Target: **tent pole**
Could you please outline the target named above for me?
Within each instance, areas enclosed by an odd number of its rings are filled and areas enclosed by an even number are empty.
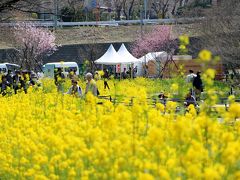
[[[133,63],[131,63],[131,79],[133,79]]]
[[[122,74],[121,69],[122,71],[122,64],[120,64],[120,81],[122,78]]]

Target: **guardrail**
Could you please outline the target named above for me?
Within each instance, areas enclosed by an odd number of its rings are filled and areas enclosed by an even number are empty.
[[[152,19],[134,20],[130,20],[110,21],[102,21],[82,22],[59,22],[58,20],[57,25],[59,27],[64,27],[83,26],[117,26],[121,25],[138,24],[145,24],[143,25],[150,24],[185,24],[194,23],[194,22],[203,20],[205,18],[180,18],[176,19]],[[37,26],[42,27],[54,27],[55,25],[54,21],[32,21],[29,23],[32,23]],[[0,23],[0,26],[14,26],[19,22],[10,22],[8,23]]]

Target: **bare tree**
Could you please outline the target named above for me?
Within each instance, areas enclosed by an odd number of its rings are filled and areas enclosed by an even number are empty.
[[[224,64],[227,69],[231,69],[238,78],[240,79],[236,69],[240,68],[240,23],[239,19],[240,17],[240,0],[229,0],[227,1],[222,1],[218,6],[214,7],[211,11],[206,13],[206,19],[200,25],[198,33],[202,36],[200,38],[202,46],[211,50],[215,55],[220,55],[222,60]]]
[[[113,6],[115,10],[116,15],[115,20],[120,20],[121,16],[120,18],[121,15],[121,13],[123,6],[123,0],[113,0]]]
[[[152,0],[151,3],[151,8],[155,13],[158,17],[159,18],[166,18],[166,15],[169,9],[170,1],[171,0]]]
[[[130,19],[132,19],[134,7],[135,7],[137,0],[123,0],[123,12],[127,20]]]
[[[10,13],[16,11],[14,12],[32,13],[42,13],[38,11],[40,10],[38,9],[42,8],[47,10],[51,10],[52,7],[49,7],[49,3],[53,0],[43,0],[45,1],[40,0],[36,0],[32,1],[28,0],[1,0],[0,3],[0,21],[3,21],[7,19],[12,18],[13,15],[14,17],[14,13]],[[47,3],[48,5],[48,6],[46,5]]]

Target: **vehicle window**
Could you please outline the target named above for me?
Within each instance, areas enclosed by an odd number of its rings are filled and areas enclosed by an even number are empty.
[[[70,68],[69,70],[69,67],[65,67],[64,70],[65,72],[69,72]]]
[[[18,66],[10,64],[6,64],[8,70],[15,71],[15,70],[19,70],[21,68]]]
[[[69,72],[70,70],[74,71],[75,70],[76,72],[77,68],[78,67],[69,67]]]
[[[6,68],[0,68],[0,69],[2,73],[6,73]]]

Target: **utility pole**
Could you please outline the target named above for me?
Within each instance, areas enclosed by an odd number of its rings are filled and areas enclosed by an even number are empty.
[[[54,27],[56,31],[58,25],[58,23],[57,25],[58,15],[58,0],[54,0]]]
[[[140,7],[140,16],[141,24],[140,22],[141,28],[141,39],[143,36],[143,8],[141,4]]]
[[[144,0],[144,19],[147,19],[147,0]]]

